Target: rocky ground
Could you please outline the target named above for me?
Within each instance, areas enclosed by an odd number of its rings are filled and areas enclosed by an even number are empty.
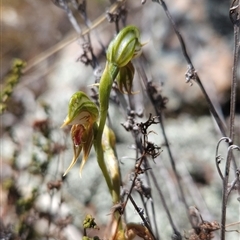
[[[78,172],[78,166],[73,168],[63,183],[61,177],[72,157],[72,151],[68,130],[59,129],[67,113],[67,103],[72,94],[78,90],[92,93],[90,85],[94,84],[104,67],[105,59],[102,46],[106,46],[114,35],[114,24],[105,20],[90,33],[93,50],[99,61],[99,67],[95,70],[78,60],[82,53],[82,38],[74,41],[37,64],[33,65],[42,53],[49,53],[50,49],[66,39],[77,36],[65,12],[50,1],[12,1],[2,1],[2,48],[1,79],[7,74],[13,58],[21,58],[27,62],[27,69],[14,90],[6,111],[1,117],[1,167],[1,180],[3,184],[1,202],[2,219],[0,239],[47,239],[44,235],[48,232],[53,234],[48,239],[80,239],[82,235],[82,222],[86,213],[91,213],[102,228],[107,224],[111,210],[111,201],[107,188],[97,164],[93,150],[80,179]],[[187,68],[178,40],[160,5],[149,0],[143,5],[138,1],[126,1],[127,18],[125,23],[136,25],[140,29],[142,41],[148,43],[144,46],[141,60],[147,75],[168,100],[164,114],[165,128],[178,171],[181,176],[189,205],[197,205],[205,221],[220,221],[221,211],[221,181],[215,165],[215,154],[217,142],[222,136],[208,109],[207,104],[197,84],[192,85],[185,82],[185,75]],[[233,57],[233,28],[228,16],[229,2],[182,0],[176,1],[170,0],[166,2],[182,34],[187,46],[187,50],[207,92],[226,125],[228,127],[229,109],[229,100],[231,85]],[[150,138],[156,144],[162,146],[163,153],[151,165],[159,181],[176,224],[182,233],[190,228],[181,200],[162,135],[159,125],[151,128],[157,134],[151,134]],[[122,110],[112,100],[110,108],[110,117],[117,139],[117,150],[124,183],[129,186],[129,175],[134,166],[135,151],[129,147],[135,143],[130,134],[119,124],[126,121],[126,111]],[[140,77],[136,74],[134,88],[138,93],[131,96],[136,111],[143,111],[144,117],[140,121],[145,121],[154,110],[146,96]],[[171,229],[157,192],[152,189],[161,239],[170,239]],[[88,18],[92,23],[111,6],[109,1],[87,1]],[[240,210],[237,192],[233,192],[229,200],[227,216],[227,224],[239,221]],[[240,144],[240,92],[238,88],[235,144]],[[130,207],[126,209],[128,221],[142,222],[135,210]],[[240,233],[228,233],[228,239],[238,239]],[[74,13],[82,28],[86,27],[78,14]],[[14,238],[13,232],[22,231],[21,238]],[[225,158],[226,148],[223,144],[220,151]],[[30,201],[28,209],[22,202]],[[239,167],[239,153],[235,155]],[[33,189],[38,189],[38,194],[34,196]],[[51,188],[53,182],[60,187]],[[140,207],[142,203],[134,193]],[[239,230],[239,225],[235,225],[231,228]],[[12,234],[12,238],[6,238],[7,234]],[[217,232],[215,239],[219,239]]]

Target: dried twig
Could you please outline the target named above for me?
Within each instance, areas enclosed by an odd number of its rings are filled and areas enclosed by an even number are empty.
[[[233,0],[229,12],[231,21],[232,21],[234,28],[234,51],[233,70],[233,74],[231,87],[230,108],[230,129],[229,138],[234,140],[234,135],[235,127],[234,123],[235,119],[236,95],[237,85],[237,71],[239,63],[239,54],[240,44],[239,42],[240,38],[239,34],[240,30],[240,1],[238,0]],[[228,188],[229,174],[231,161],[233,156],[232,155],[231,151],[230,151],[227,157],[227,159],[225,171],[225,175],[223,183],[222,209],[221,224],[222,224],[221,233],[221,240],[225,240],[225,232],[226,216],[226,212],[228,196]],[[236,168],[236,164],[234,161],[235,165],[235,170]]]
[[[181,182],[181,178],[176,168],[175,160],[172,154],[172,152],[170,146],[169,141],[166,134],[163,119],[162,112],[165,107],[166,102],[166,98],[162,97],[161,96],[154,87],[148,80],[143,68],[144,67],[139,67],[138,70],[148,95],[152,103],[159,118],[159,123],[161,127],[162,132],[164,139],[165,145],[167,148],[168,153],[170,160],[172,168],[177,179],[177,183],[180,191],[181,197],[185,206],[186,212],[188,212],[188,204],[187,204],[185,196]]]

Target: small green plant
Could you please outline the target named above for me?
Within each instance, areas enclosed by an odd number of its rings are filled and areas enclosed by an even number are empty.
[[[2,90],[1,88],[0,101],[0,114],[2,114],[6,109],[7,105],[6,103],[13,91],[15,86],[18,84],[19,80],[22,75],[22,71],[26,65],[26,64],[27,63],[20,59],[14,59],[11,68],[4,80],[4,85]]]
[[[83,158],[80,169],[80,173],[83,166],[87,159],[93,142],[95,149],[98,162],[109,189],[112,199],[114,205],[120,203],[120,187],[121,183],[120,174],[118,163],[114,154],[114,133],[106,126],[106,120],[108,113],[110,94],[115,78],[122,92],[124,87],[127,92],[131,94],[131,88],[134,75],[134,68],[131,62],[131,60],[140,54],[143,44],[140,43],[140,34],[138,29],[134,26],[128,26],[121,30],[114,40],[110,44],[107,51],[107,62],[99,84],[99,109],[100,115],[98,121],[98,110],[96,105],[82,92],[78,92],[73,95],[69,103],[68,115],[62,127],[68,125],[72,125],[71,131],[71,135],[73,142],[74,156],[72,162],[64,174],[65,176],[71,168],[76,162],[83,148]],[[143,232],[147,231],[146,227],[136,224],[127,224],[125,232],[126,236],[125,238],[123,226],[121,219],[121,212],[116,211],[114,214],[117,225],[116,239],[130,239]],[[107,162],[104,157],[104,151],[107,159]]]

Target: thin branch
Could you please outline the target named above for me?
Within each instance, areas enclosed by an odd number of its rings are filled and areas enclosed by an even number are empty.
[[[153,220],[154,227],[156,232],[156,236],[158,240],[160,240],[160,234],[158,230],[158,226],[157,222],[156,215],[155,207],[152,195],[151,193],[151,202],[150,200],[151,205]],[[148,171],[145,172],[147,184],[150,186],[150,182],[149,175]],[[148,161],[144,161],[144,167],[145,169],[149,169],[150,167]]]
[[[228,224],[224,227],[227,227],[234,226],[239,224],[240,226],[240,220],[239,222],[235,222],[230,224]]]
[[[216,165],[219,175],[223,181],[224,178],[223,175],[219,167],[219,165],[221,162],[221,155],[218,153],[219,149],[220,143],[225,140],[226,143],[227,141],[230,145],[232,144],[232,140],[230,138],[226,137],[222,137],[218,142],[217,144],[215,156],[215,161]]]
[[[155,240],[156,238],[153,233],[151,227],[147,221],[146,220],[139,208],[135,202],[131,195],[129,195],[129,198],[135,209],[139,215],[142,220],[144,224],[147,228],[148,230],[154,238]]]
[[[72,10],[70,9],[66,0],[52,0],[55,5],[58,6],[64,10],[67,14],[69,20],[75,30],[78,34],[81,34],[81,30],[80,26],[77,21],[73,14]]]
[[[235,187],[237,183],[239,180],[239,171],[237,171],[237,175],[234,180],[230,185],[230,187],[227,194],[227,198],[228,198],[231,192]]]
[[[231,21],[232,21],[234,28],[234,51],[233,70],[233,74],[231,87],[230,108],[230,130],[229,137],[234,140],[234,135],[235,127],[234,123],[235,119],[236,95],[237,85],[237,72],[239,64],[239,54],[240,44],[239,42],[240,38],[239,33],[240,29],[240,1],[238,0],[233,0],[229,12]],[[223,184],[222,208],[221,225],[222,225],[221,232],[221,240],[225,240],[225,232],[226,216],[226,212],[228,197],[228,188],[229,174],[231,162],[233,156],[231,150],[229,155],[228,153],[225,171],[225,174]],[[236,167],[236,162],[235,164],[235,169]]]

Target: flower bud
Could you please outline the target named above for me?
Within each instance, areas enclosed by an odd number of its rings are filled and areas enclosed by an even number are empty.
[[[110,44],[108,48],[107,54],[107,58],[108,62],[115,64],[116,66],[120,68],[124,66],[129,62],[135,57],[141,53],[141,49],[142,45],[139,41],[139,38],[140,34],[138,29],[134,26],[127,26],[120,31],[116,37]]]
[[[126,93],[130,94],[132,93],[131,91],[133,83],[134,74],[135,70],[133,65],[130,61],[127,65],[119,69],[119,72],[116,78],[119,90],[122,93]]]

